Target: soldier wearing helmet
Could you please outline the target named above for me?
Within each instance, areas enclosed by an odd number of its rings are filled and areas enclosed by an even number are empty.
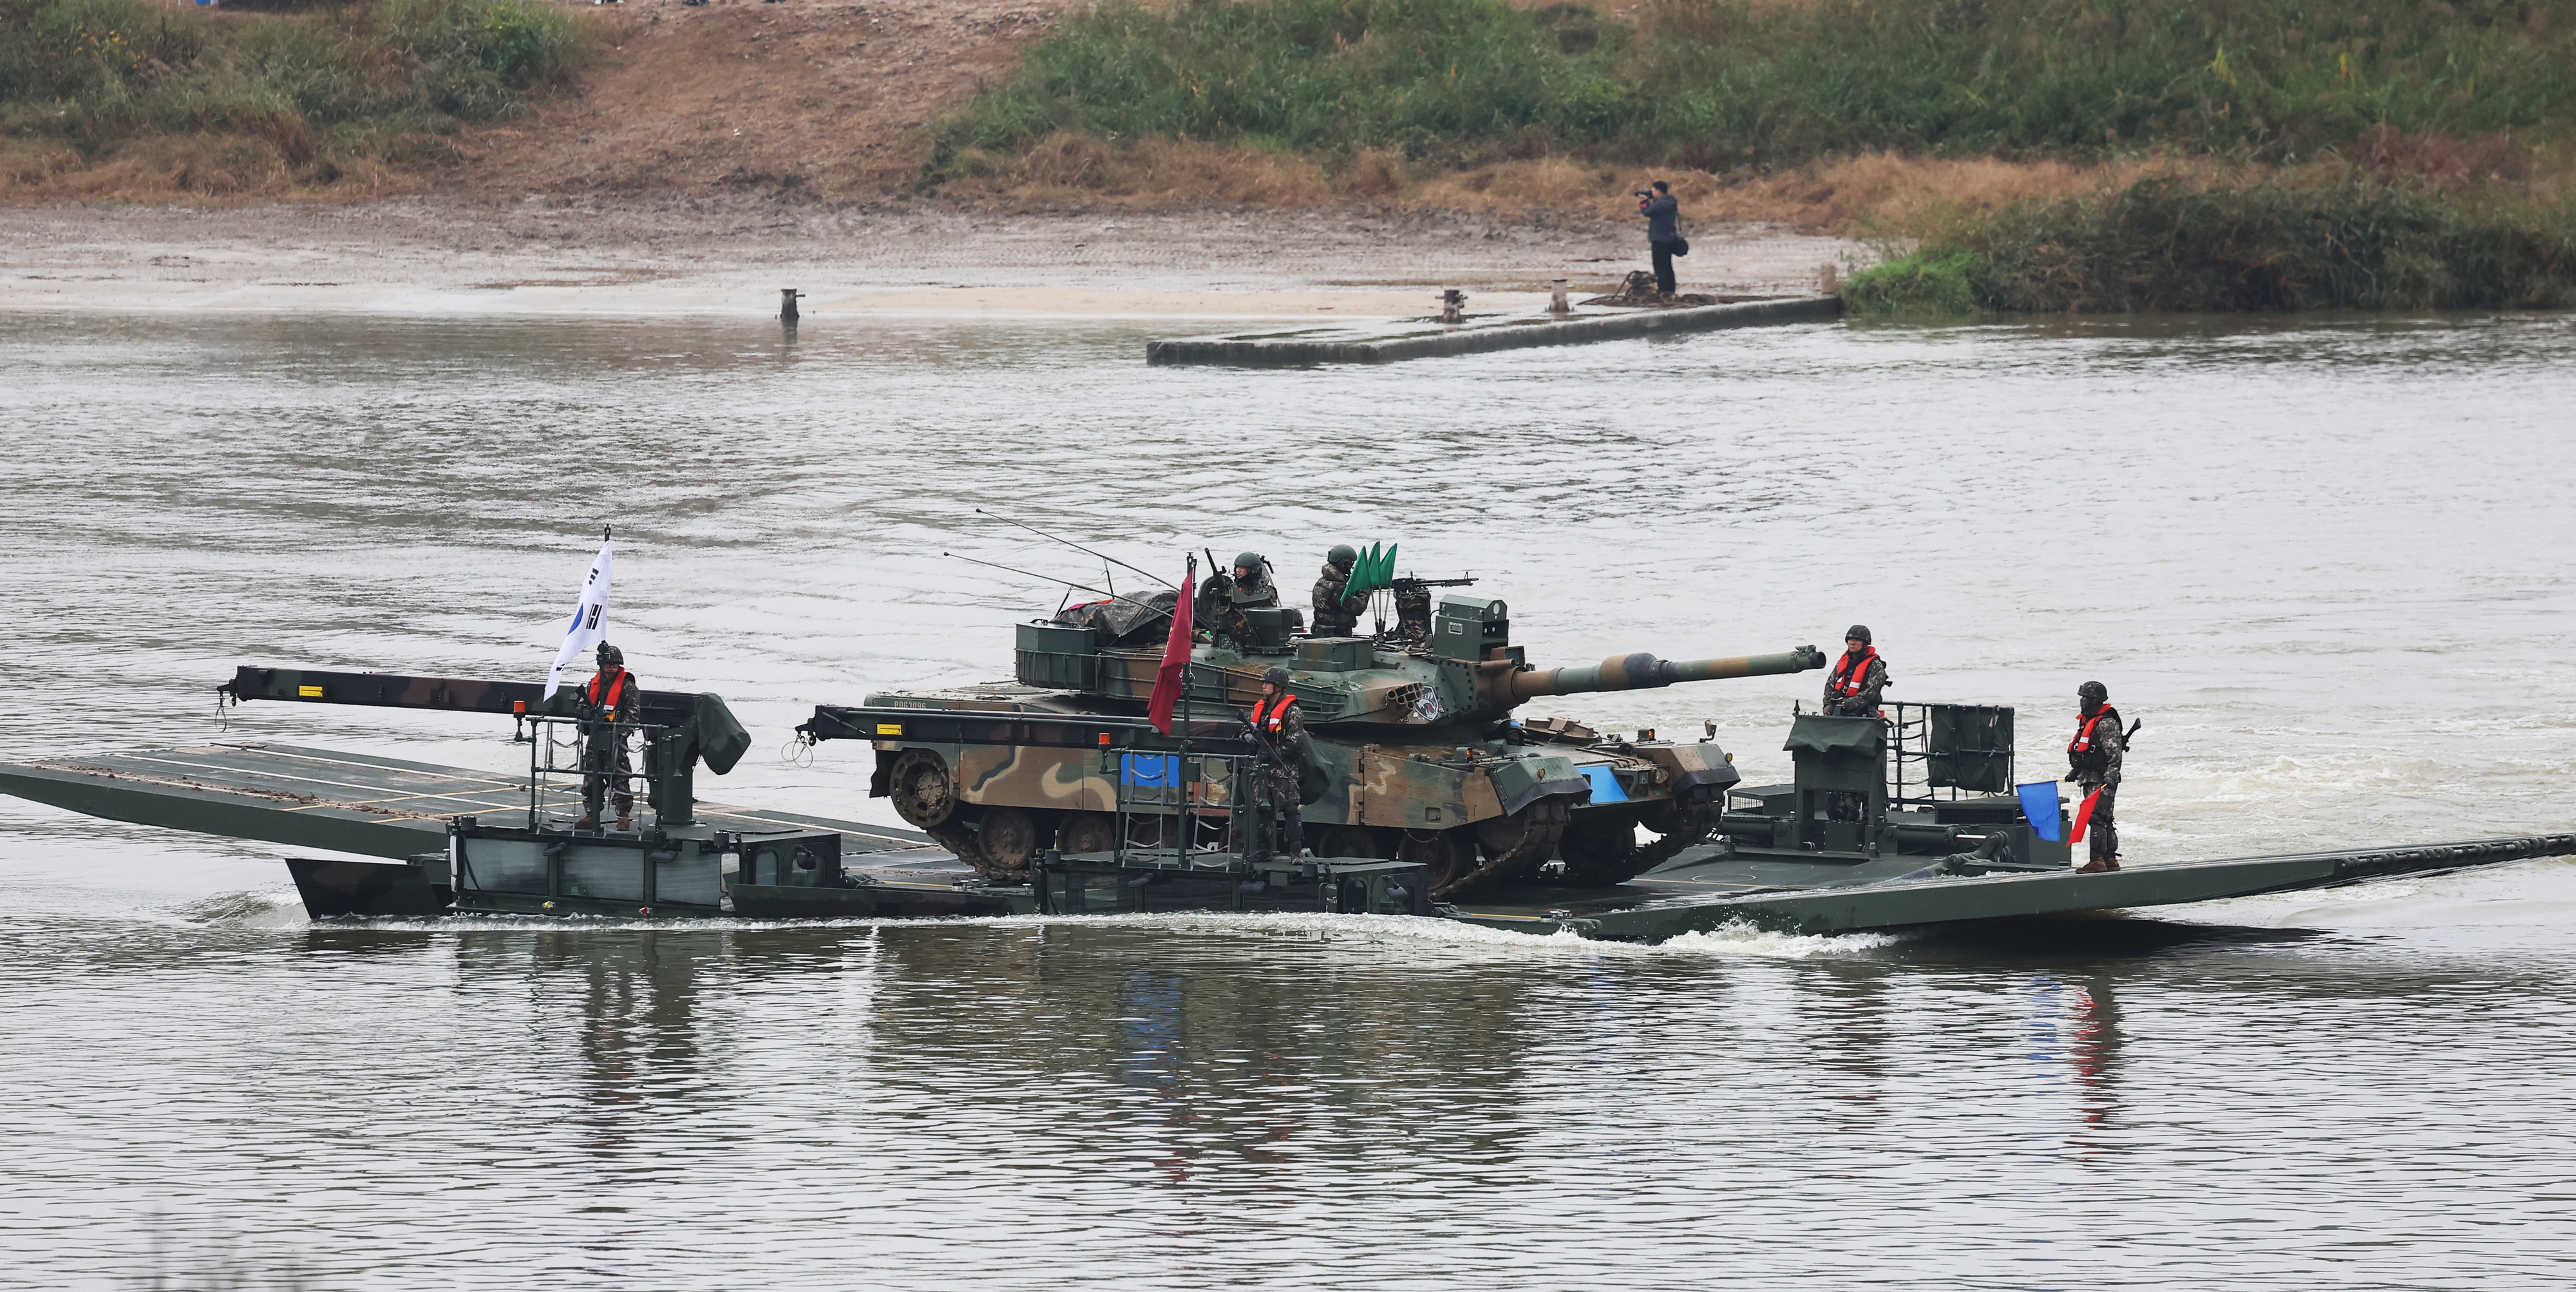
[[[1246,551],[1234,558],[1231,578],[1221,575],[1208,581],[1197,616],[1217,633],[1242,643],[1252,638],[1249,625],[1242,612],[1247,609],[1277,606],[1277,591],[1271,579],[1267,560],[1259,554]]]
[[[1260,695],[1246,717],[1253,736],[1277,755],[1277,762],[1260,759],[1260,775],[1256,782],[1258,828],[1266,840],[1276,827],[1282,854],[1292,858],[1303,855],[1302,800],[1299,771],[1304,748],[1304,721],[1289,687],[1290,677],[1286,669],[1273,667],[1263,673]]]
[[[612,799],[617,812],[617,831],[631,831],[635,800],[632,765],[626,739],[627,725],[640,721],[642,686],[624,667],[621,649],[604,641],[597,648],[598,673],[578,695],[575,709],[582,722],[583,753],[581,759],[585,813],[575,828],[596,828],[603,804]]]
[[[1873,648],[1871,631],[1864,625],[1854,624],[1846,633],[1846,652],[1828,672],[1824,687],[1823,710],[1829,716],[1879,716],[1881,693],[1890,682],[1885,661]]]
[[[2121,779],[2125,739],[2120,713],[2108,704],[2107,687],[2098,681],[2088,681],[2079,686],[2079,726],[2068,747],[2071,769],[2068,777],[2095,800],[2088,821],[2090,858],[2078,873],[2095,873],[2119,870],[2118,841],[2114,820],[2114,802]]]
[[[1313,619],[1311,632],[1315,637],[1356,635],[1359,614],[1368,607],[1370,596],[1365,592],[1345,597],[1342,590],[1348,585],[1358,555],[1354,547],[1346,544],[1332,547],[1312,592]]]

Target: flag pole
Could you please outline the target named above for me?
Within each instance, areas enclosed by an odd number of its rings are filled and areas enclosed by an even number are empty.
[[[1189,735],[1191,679],[1191,665],[1195,651],[1195,625],[1193,621],[1192,639],[1183,643],[1184,654],[1181,667],[1179,703],[1180,715],[1180,775],[1175,777],[1180,789],[1180,812],[1176,818],[1175,867],[1186,866],[1186,853],[1195,825],[1195,815],[1190,811],[1191,787],[1195,780],[1191,765]],[[1188,557],[1185,587],[1194,587],[1195,555]]]

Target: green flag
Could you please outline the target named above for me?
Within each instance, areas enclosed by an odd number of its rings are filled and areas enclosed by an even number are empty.
[[[1391,587],[1397,546],[1372,544],[1368,550],[1357,556],[1342,593],[1344,598]]]

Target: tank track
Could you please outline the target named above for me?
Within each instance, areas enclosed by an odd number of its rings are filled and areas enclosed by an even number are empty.
[[[1554,852],[1572,814],[1563,800],[1545,800],[1548,820],[1537,821],[1515,845],[1491,857],[1448,883],[1434,886],[1430,896],[1437,901],[1467,895],[1488,884],[1511,878],[1533,876]],[[1455,832],[1465,836],[1464,845],[1476,849],[1475,830],[1471,827]]]
[[[928,827],[925,831],[934,842],[952,852],[962,861],[973,867],[979,876],[989,883],[1002,884],[1023,884],[1030,881],[1031,875],[1025,868],[1014,871],[1001,868],[990,859],[979,845],[974,832],[962,822],[953,819],[938,826]]]
[[[1546,877],[1546,882],[1565,887],[1604,887],[1626,882],[1655,868],[1687,849],[1707,841],[1719,823],[1717,813],[1693,814],[1677,823],[1678,828],[1648,844],[1632,846],[1625,851],[1579,864],[1569,858],[1563,875]]]

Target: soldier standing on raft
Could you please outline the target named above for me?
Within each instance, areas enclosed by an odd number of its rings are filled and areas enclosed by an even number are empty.
[[[1289,674],[1284,668],[1271,667],[1263,675],[1260,696],[1252,707],[1248,719],[1252,732],[1278,755],[1277,764],[1261,759],[1260,799],[1255,812],[1263,839],[1271,838],[1272,822],[1277,822],[1282,855],[1292,858],[1303,856],[1302,799],[1299,772],[1303,751],[1305,723],[1289,687]]]
[[[2119,712],[2107,704],[2107,686],[2097,681],[2088,681],[2079,686],[2080,715],[2078,731],[2068,747],[2071,769],[2068,778],[2095,799],[2088,821],[2090,859],[2077,873],[2099,873],[2119,870],[2118,843],[2114,819],[2114,801],[2122,776],[2125,737]]]
[[[1337,545],[1331,549],[1321,574],[1312,590],[1313,616],[1311,634],[1320,637],[1355,636],[1360,612],[1367,608],[1370,598],[1365,592],[1345,597],[1342,590],[1349,584],[1358,553],[1351,545]]]
[[[1889,683],[1885,660],[1873,649],[1871,631],[1864,625],[1854,624],[1846,633],[1847,651],[1829,672],[1824,688],[1823,703],[1825,713],[1830,716],[1874,717],[1879,715],[1882,691]]]
[[[583,799],[586,811],[575,828],[596,828],[604,801],[613,797],[619,832],[631,831],[635,799],[631,761],[621,721],[633,722],[641,700],[641,685],[624,669],[622,651],[603,640],[595,651],[599,671],[578,696],[575,711],[582,722]],[[609,782],[615,780],[613,795]]]

